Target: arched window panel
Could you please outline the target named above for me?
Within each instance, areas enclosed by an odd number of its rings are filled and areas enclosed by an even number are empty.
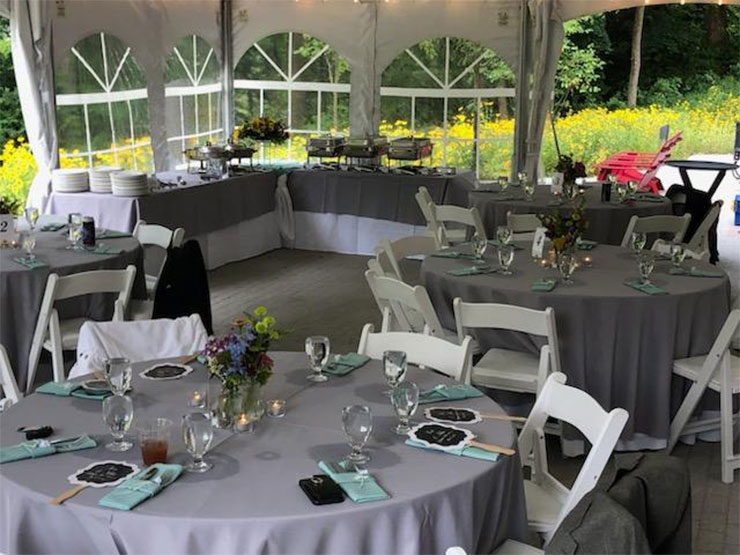
[[[216,143],[224,141],[224,131],[222,125],[221,97],[222,89],[220,63],[214,50],[206,40],[196,35],[190,35],[180,39],[173,48],[166,61],[165,90],[165,117],[168,147],[172,160],[177,161],[178,166],[184,166],[187,162],[184,153],[186,149],[209,141]]]
[[[268,116],[285,123],[290,133],[290,138],[285,144],[271,148],[270,158],[297,161],[305,160],[305,143],[310,136],[329,132],[349,134],[349,120],[350,67],[348,63],[322,41],[305,34],[289,32],[269,36],[259,41],[247,50],[237,64],[234,77],[236,123],[239,125],[257,116]],[[259,156],[264,160],[267,155],[262,148]]]
[[[381,133],[393,138],[411,135],[428,136],[435,142],[433,165],[456,166],[460,170],[475,170],[482,179],[509,173],[514,133],[514,91],[515,76],[511,69],[495,52],[467,39],[445,37],[425,40],[405,50],[383,72],[381,84]]]
[[[146,80],[145,74],[134,58],[131,49],[116,37],[105,33],[100,33],[86,37],[78,42],[55,67],[56,97],[60,155],[60,166],[65,167],[93,167],[99,165],[116,165],[147,172],[152,170],[152,156],[150,143]]]

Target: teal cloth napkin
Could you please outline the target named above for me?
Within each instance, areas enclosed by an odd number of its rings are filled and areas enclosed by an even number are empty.
[[[533,283],[530,288],[532,291],[539,292],[550,292],[555,288],[557,284],[557,280],[553,279],[547,279],[543,278]]]
[[[664,200],[662,196],[645,193],[638,193],[636,196],[636,200],[640,202],[647,202],[662,203]]]
[[[497,247],[501,244],[499,242],[496,238],[492,240],[488,240],[487,243],[492,246]],[[523,247],[516,245],[512,243],[508,243],[513,247],[515,251],[519,250],[523,250]]]
[[[28,259],[20,257],[12,259],[13,261],[27,268],[32,270],[34,269],[48,266],[47,263],[37,258],[32,259]]]
[[[93,250],[86,251],[95,254],[100,254],[104,255],[111,254],[121,254],[123,251],[119,248],[112,247],[108,245],[101,244],[97,244]]]
[[[0,448],[0,464],[10,462],[32,458],[38,458],[50,455],[92,448],[97,446],[96,442],[87,435],[83,435],[50,441],[46,439],[32,440],[27,441],[11,446]]]
[[[170,464],[156,463],[124,481],[101,499],[98,504],[105,507],[127,511],[159,493],[166,487],[179,478],[183,470],[182,466],[178,464]],[[144,481],[141,477],[147,476],[151,469],[156,469],[157,473]]]
[[[488,274],[494,273],[498,270],[489,266],[476,266],[472,267],[452,270],[447,271],[448,274],[458,277]]]
[[[431,257],[446,258],[455,259],[476,260],[475,256],[471,254],[466,254],[455,251],[441,251],[432,254]]]
[[[101,229],[96,231],[96,238],[100,239],[109,238],[123,238],[132,237],[132,233],[108,229]]]
[[[500,454],[487,451],[474,447],[461,447],[443,451],[438,449],[432,449],[421,443],[411,439],[408,439],[404,442],[409,446],[451,454],[495,462],[500,458]]]
[[[718,278],[722,278],[725,274],[719,271],[704,270],[697,268],[692,268],[687,270],[683,268],[672,268],[669,270],[669,274],[676,275],[683,275],[693,277]]]
[[[36,389],[36,393],[48,394],[62,396],[73,396],[78,398],[96,400],[102,400],[111,395],[111,392],[95,393],[84,390],[81,383],[69,381],[61,383],[50,381]]]
[[[328,374],[336,376],[344,376],[361,367],[367,363],[370,359],[370,357],[356,353],[349,353],[339,357],[335,360],[326,365],[323,371]]]
[[[651,283],[647,284],[641,282],[636,280],[625,282],[625,286],[626,285],[636,290],[649,295],[657,295],[668,294],[667,291]]]
[[[67,224],[63,223],[50,223],[42,226],[41,229],[42,232],[52,232],[59,231],[64,228],[65,228]]]
[[[590,240],[581,240],[581,241],[577,243],[577,248],[580,250],[589,251],[594,249],[598,244],[598,242]]]
[[[482,397],[483,393],[471,385],[463,384],[448,385],[440,384],[431,389],[423,391],[419,393],[419,404],[426,404],[447,401],[460,400],[470,398]]]
[[[389,494],[379,485],[371,475],[363,476],[356,472],[347,470],[348,464],[345,460],[331,466],[338,466],[346,472],[335,472],[325,463],[322,460],[318,465],[321,471],[330,476],[343,490],[348,497],[355,503],[363,503],[384,500],[390,498]]]

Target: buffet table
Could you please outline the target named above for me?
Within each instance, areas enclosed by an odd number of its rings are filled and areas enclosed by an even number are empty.
[[[99,401],[34,394],[11,407],[0,423],[0,441],[3,446],[19,442],[18,425],[53,422],[57,437],[86,433],[95,436],[97,448],[0,465],[0,515],[5,533],[0,535],[0,552],[47,553],[443,553],[450,545],[459,545],[471,553],[489,553],[506,538],[525,540],[527,531],[523,481],[518,455],[491,462],[409,447],[391,429],[397,421],[386,395],[381,363],[376,360],[344,377],[336,377],[321,385],[307,382],[307,360],[303,353],[273,353],[276,369],[264,395],[288,399],[285,418],[263,420],[254,433],[231,434],[219,430],[207,458],[215,466],[205,474],[186,473],[157,496],[129,511],[110,510],[96,505],[107,490],[88,488],[56,508],[47,502],[69,487],[66,477],[95,460],[123,460],[142,465],[138,442],[129,452],[114,454],[100,445],[108,440]],[[374,426],[367,449],[370,455],[369,472],[390,496],[388,500],[357,504],[347,499],[341,503],[314,507],[297,485],[299,479],[319,473],[318,461],[338,461],[350,452],[341,425],[341,408],[352,403],[368,404],[374,413]],[[205,370],[195,364],[195,371],[181,380],[158,382],[143,380],[138,375],[148,364],[134,365],[133,394],[135,418],[168,417],[176,423],[170,442],[169,463],[190,460],[183,447],[180,423],[192,385],[206,380]],[[487,420],[470,428],[483,440],[505,446],[516,446],[516,432],[509,422]],[[409,368],[408,378],[424,389],[450,381],[428,370]],[[492,400],[483,397],[445,405],[470,407],[492,413],[502,410]]]
[[[578,268],[574,276],[574,284],[569,286],[559,283],[552,292],[533,292],[530,286],[542,277],[560,278],[555,269],[544,270],[531,262],[527,244],[521,243],[525,250],[516,251],[512,276],[490,274],[456,278],[446,271],[471,265],[468,260],[427,257],[421,266],[421,279],[428,291],[443,326],[454,330],[453,299],[460,296],[464,301],[502,303],[542,310],[550,306],[555,310],[559,338],[562,370],[568,377],[568,384],[585,390],[608,410],[617,407],[625,408],[631,414],[623,433],[621,448],[665,448],[671,415],[672,359],[707,354],[730,310],[730,283],[726,273],[720,278],[669,275],[670,261],[658,261],[650,281],[669,292],[664,295],[648,295],[624,285],[625,279],[639,279],[636,258],[628,251],[619,247],[602,245],[586,253],[593,258],[593,268]],[[541,344],[528,335],[494,330],[476,330],[474,334],[483,348],[501,347],[538,353]],[[720,268],[704,263],[686,260],[685,266],[716,272]],[[486,253],[487,262],[497,266],[495,248]]]
[[[590,187],[585,191],[585,216],[589,226],[585,233],[585,238],[609,245],[620,245],[629,221],[633,215],[642,217],[668,214],[672,214],[672,203],[668,198],[621,203],[616,200],[616,193],[612,192],[612,202],[601,202],[601,187]],[[519,214],[551,212],[567,213],[573,209],[568,203],[558,205],[548,186],[536,186],[533,201],[525,201],[519,187],[511,187],[504,193],[490,191],[475,191],[470,193],[470,205],[477,207],[481,215],[488,237],[495,238],[497,226],[506,225],[508,211]]]
[[[143,251],[137,240],[130,237],[103,239],[98,242],[123,250],[120,254],[96,254],[85,251],[67,250],[66,230],[52,232],[38,232],[34,254],[48,265],[31,270],[12,260],[25,255],[21,249],[0,249],[0,304],[2,311],[0,318],[0,343],[6,348],[19,385],[25,389],[29,351],[48,277],[52,272],[62,276],[85,271],[105,269],[125,269],[130,263],[138,267],[131,298],[146,298],[143,267]],[[96,320],[111,319],[113,311],[113,301],[103,295],[89,295],[69,299],[56,303],[62,318],[86,316]]]
[[[287,185],[291,199],[295,228],[294,248],[356,254],[372,254],[380,240],[426,233],[426,223],[414,197],[419,187],[425,185],[436,203],[468,206],[468,194],[474,187],[474,174],[466,173],[447,177],[358,172],[354,171],[327,171],[297,170],[288,175]]]

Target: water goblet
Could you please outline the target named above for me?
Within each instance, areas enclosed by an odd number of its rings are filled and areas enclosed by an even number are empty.
[[[635,255],[639,255],[643,250],[646,244],[647,238],[645,232],[633,232],[631,236],[631,247]]]
[[[390,395],[395,388],[404,380],[407,369],[407,354],[403,351],[388,350],[383,353],[384,376],[388,385],[391,388],[384,393]]]
[[[525,200],[529,201],[533,200],[534,193],[535,189],[535,185],[533,182],[527,181],[523,183],[523,187],[525,199]]]
[[[476,232],[471,239],[471,244],[474,256],[476,257],[475,264],[483,264],[484,262],[483,256],[487,248],[488,242],[486,236],[481,236]]]
[[[627,189],[625,185],[623,184],[617,184],[616,187],[616,191],[618,199],[620,203],[624,202],[627,198]]]
[[[29,224],[31,231],[33,231],[39,218],[39,212],[37,208],[33,207],[27,207],[25,210],[25,217]]]
[[[309,358],[309,363],[313,372],[308,377],[309,381],[319,382],[323,382],[327,381],[328,377],[322,373],[323,368],[327,363],[330,353],[330,342],[328,338],[324,336],[310,336],[305,341],[305,351]]]
[[[513,261],[514,253],[514,246],[510,245],[499,245],[498,250],[498,257],[500,268],[500,273],[503,275],[512,275],[512,273],[509,269]]]
[[[404,382],[394,389],[391,394],[391,403],[399,419],[399,423],[395,428],[395,432],[399,435],[407,435],[410,429],[409,423],[409,419],[415,412],[418,406],[419,396],[419,388],[414,382]]]
[[[577,264],[576,257],[571,253],[564,252],[559,255],[558,262],[558,269],[564,281],[565,286],[573,284],[572,275],[576,268]]]
[[[496,235],[499,245],[506,245],[510,244],[513,238],[513,231],[507,226],[498,226],[496,230]]]
[[[526,182],[528,177],[528,173],[525,171],[521,171],[517,173],[518,183],[521,186],[523,186],[525,182]]]
[[[674,268],[680,269],[686,256],[685,248],[683,244],[679,242],[672,242],[670,246],[670,250],[671,262]]]
[[[498,179],[498,183],[501,193],[505,192],[508,188],[509,184],[509,180],[507,176],[499,176]]]
[[[637,190],[637,182],[631,180],[627,182],[626,186],[627,198],[631,200],[633,200],[635,197]]]
[[[106,398],[103,402],[103,417],[115,441],[106,444],[106,448],[111,451],[120,452],[129,450],[133,445],[131,442],[124,440],[124,436],[130,427],[133,419],[133,404],[130,397],[123,395],[114,395]]]
[[[112,392],[116,396],[122,396],[130,389],[132,377],[132,370],[128,358],[119,357],[107,359],[105,363],[105,377]]]
[[[36,242],[36,237],[35,233],[31,230],[25,230],[20,232],[19,233],[19,237],[20,243],[23,249],[26,253],[24,259],[28,261],[32,261],[36,258],[33,252]]]
[[[198,473],[206,472],[212,468],[213,464],[204,460],[204,457],[210,447],[213,437],[213,432],[212,423],[210,415],[204,412],[193,412],[183,416],[182,422],[183,438],[187,450],[193,458],[191,462],[185,465],[186,470]]]
[[[369,407],[361,405],[352,405],[345,407],[342,411],[342,425],[352,451],[347,458],[354,463],[365,463],[370,460],[369,454],[363,452],[363,448],[369,437],[372,430],[372,413]]]
[[[641,283],[644,285],[651,285],[649,278],[654,268],[655,260],[653,255],[649,253],[641,253],[638,259],[638,265],[639,271],[641,278]]]

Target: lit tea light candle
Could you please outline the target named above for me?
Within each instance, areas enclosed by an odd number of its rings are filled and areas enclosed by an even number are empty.
[[[237,431],[241,432],[245,431],[250,427],[251,421],[246,413],[241,413],[237,418],[235,422],[235,426]]]
[[[279,418],[285,416],[285,400],[275,399],[267,401],[267,411],[269,416],[275,418]]]
[[[206,399],[204,394],[200,391],[196,391],[191,394],[189,401],[189,406],[194,407],[202,408],[205,404]]]
[[[591,267],[592,266],[593,260],[591,256],[589,255],[583,257],[583,266],[587,267]]]
[[[541,267],[541,268],[545,269],[549,267],[550,266],[550,262],[548,259],[544,258],[542,258],[539,263]]]

